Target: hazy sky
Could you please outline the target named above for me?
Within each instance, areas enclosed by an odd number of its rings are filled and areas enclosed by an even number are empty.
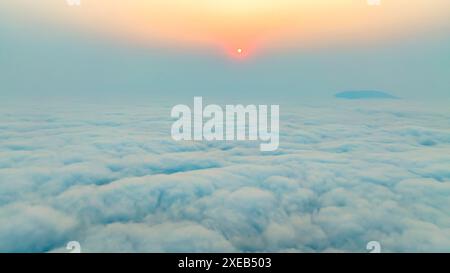
[[[141,94],[155,96],[221,95],[226,96],[328,97],[339,91],[353,89],[380,89],[405,98],[427,98],[450,99],[450,2],[446,0],[421,1],[417,0],[383,0],[380,7],[370,7],[362,0],[311,1],[307,0],[259,1],[252,0],[242,1],[137,1],[82,0],[81,7],[70,7],[62,0],[19,0],[0,2],[0,97],[45,95],[74,96],[90,94],[105,96]],[[242,55],[235,51],[242,48]]]

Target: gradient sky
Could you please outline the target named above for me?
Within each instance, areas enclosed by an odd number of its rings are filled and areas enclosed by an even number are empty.
[[[229,0],[201,1],[176,0],[172,1],[144,0],[113,1],[101,0],[82,0],[81,7],[70,7],[62,0],[17,0],[0,3],[0,93],[1,97],[46,95],[73,96],[88,94],[105,95],[143,94],[154,96],[168,95],[181,96],[224,94],[244,96],[325,97],[339,91],[353,89],[380,89],[405,98],[449,98],[450,84],[447,78],[450,73],[450,2],[446,0],[382,0],[382,5],[377,7],[368,6],[365,0],[276,0]],[[236,54],[236,48],[243,48],[244,54]]]

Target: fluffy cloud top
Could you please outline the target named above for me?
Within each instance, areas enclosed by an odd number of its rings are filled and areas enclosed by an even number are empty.
[[[366,242],[379,240],[384,251],[450,251],[450,146],[449,111],[418,110],[397,100],[393,102],[362,102],[356,106],[342,101],[332,107],[320,106],[282,107],[280,149],[272,153],[260,153],[258,143],[240,142],[173,142],[170,138],[170,108],[156,105],[104,106],[65,105],[58,108],[1,107],[0,120],[0,252],[29,252],[64,251],[65,242],[76,240],[80,242],[84,251],[101,252],[225,252],[258,251],[292,252],[365,251]]]

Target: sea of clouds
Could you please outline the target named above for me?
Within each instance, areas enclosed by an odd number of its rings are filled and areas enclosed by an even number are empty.
[[[158,103],[124,104],[100,104],[59,103],[21,105],[5,104],[0,108],[0,252],[64,252],[67,241],[79,241],[84,252],[366,252],[366,242],[379,241],[384,252],[450,251],[450,111],[415,107],[404,101],[373,101],[343,102],[337,100],[328,105],[281,106],[280,147],[276,152],[260,152],[258,142],[174,142],[170,137],[170,104]]]

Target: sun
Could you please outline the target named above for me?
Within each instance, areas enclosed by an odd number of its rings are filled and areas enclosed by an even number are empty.
[[[244,49],[244,47],[240,45],[238,46],[234,46],[226,47],[226,52],[228,52],[228,55],[233,58],[239,60],[243,60],[248,58],[253,51],[254,50],[250,47],[247,47],[247,45]]]

